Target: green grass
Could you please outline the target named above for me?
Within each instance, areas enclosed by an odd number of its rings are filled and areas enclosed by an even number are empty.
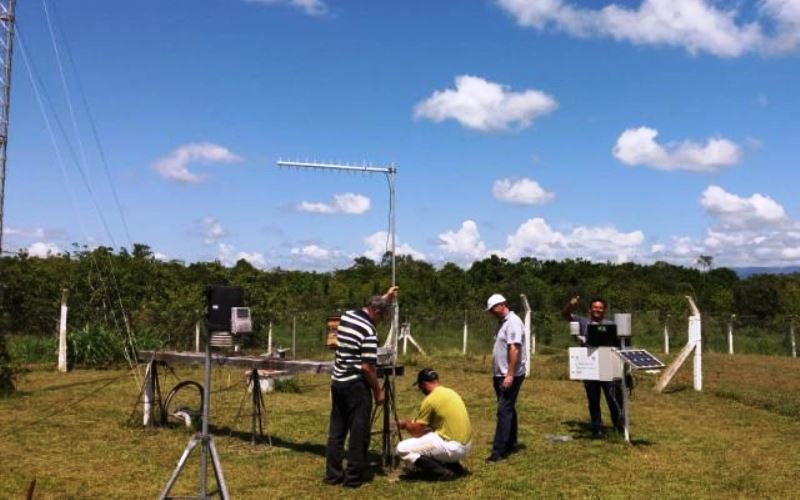
[[[485,464],[494,427],[494,402],[489,375],[490,358],[482,355],[425,357],[417,354],[405,360],[410,374],[397,380],[398,404],[400,416],[413,416],[421,396],[409,386],[411,374],[424,365],[436,367],[445,383],[460,392],[467,403],[475,431],[473,454],[465,461],[472,474],[453,483],[442,484],[398,481],[395,475],[377,475],[357,493],[361,496],[400,498],[609,497],[719,498],[796,497],[796,475],[800,467],[800,447],[795,445],[800,414],[800,363],[797,359],[756,356],[705,355],[705,391],[692,391],[690,365],[683,368],[664,394],[653,393],[651,376],[639,376],[632,404],[632,446],[615,437],[605,440],[585,439],[581,426],[588,417],[581,383],[568,380],[565,353],[535,356],[533,377],[523,385],[518,407],[523,451],[498,464]],[[129,370],[76,371],[63,375],[42,369],[24,373],[16,396],[0,400],[0,498],[21,498],[29,480],[36,478],[36,498],[155,498],[165,483],[191,435],[184,428],[144,429],[130,422],[139,389]],[[278,392],[265,395],[268,427],[274,446],[249,444],[249,407],[237,425],[233,421],[245,392],[245,370],[216,366],[213,373],[212,421],[217,427],[215,439],[231,494],[235,498],[352,498],[354,493],[322,484],[329,400],[327,377],[304,374],[296,379],[300,392]],[[196,496],[197,460],[195,455],[172,493]],[[164,394],[182,378],[202,379],[199,369],[176,367],[176,375],[160,371]],[[547,439],[548,434],[575,436],[571,442],[555,443]]]

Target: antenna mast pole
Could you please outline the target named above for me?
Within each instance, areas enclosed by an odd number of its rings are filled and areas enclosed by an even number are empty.
[[[2,255],[4,208],[5,176],[7,152],[9,121],[11,74],[14,33],[16,0],[0,0],[0,44],[2,44],[1,78],[2,88],[0,95],[0,255]]]

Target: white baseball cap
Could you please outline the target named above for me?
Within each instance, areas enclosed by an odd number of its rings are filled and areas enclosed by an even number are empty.
[[[486,312],[490,310],[495,306],[499,304],[507,302],[504,296],[500,294],[492,294],[487,301]]]

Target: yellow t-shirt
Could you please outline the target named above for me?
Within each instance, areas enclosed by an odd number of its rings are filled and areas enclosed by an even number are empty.
[[[440,385],[433,390],[421,403],[419,416],[414,420],[430,427],[444,439],[456,441],[465,444],[470,442],[472,435],[471,425],[465,404],[460,396],[453,390]]]

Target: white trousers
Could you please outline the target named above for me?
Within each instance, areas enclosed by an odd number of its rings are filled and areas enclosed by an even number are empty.
[[[465,445],[457,441],[449,441],[444,439],[435,432],[429,432],[420,437],[406,439],[397,444],[397,453],[400,458],[408,464],[412,464],[421,456],[429,456],[441,462],[457,462],[464,458],[469,452],[471,447],[471,442]]]

